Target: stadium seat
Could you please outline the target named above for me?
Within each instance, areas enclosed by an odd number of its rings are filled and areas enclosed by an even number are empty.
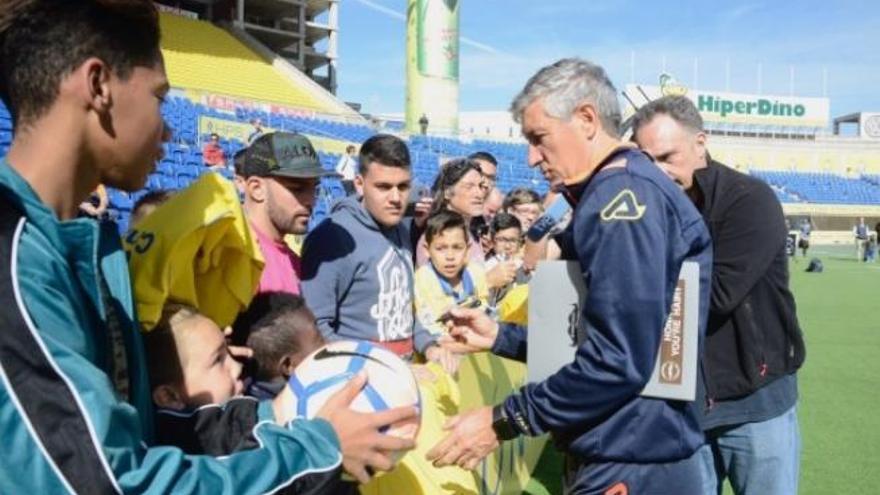
[[[133,206],[133,201],[126,192],[107,187],[107,191],[109,203],[114,209],[126,211],[130,211]]]
[[[206,21],[195,20],[167,14],[161,14],[162,46],[169,80],[174,81],[176,86],[201,90],[216,94],[235,95],[240,98],[279,102],[292,107],[319,110],[329,113],[341,113],[339,108],[312,94],[312,90],[294,85],[258,54],[254,52],[228,32]],[[194,143],[194,134],[190,134],[188,129],[184,141]]]
[[[129,230],[130,222],[130,213],[126,211],[119,211],[115,221],[117,225],[120,235],[122,235]]]
[[[157,165],[157,171],[163,175],[172,176],[175,174],[175,164],[172,160],[164,159]]]
[[[147,184],[148,189],[153,190],[159,190],[163,189],[163,187],[160,179],[161,175],[157,174],[152,174],[148,177]]]
[[[802,172],[762,170],[752,170],[751,174],[767,182],[776,192],[782,202],[804,202],[824,204],[880,204],[880,184],[873,182],[871,176],[864,176],[854,179],[830,173]]]
[[[166,190],[175,190],[178,188],[178,184],[176,178],[168,176],[160,176],[159,181],[160,188]]]
[[[177,178],[177,189],[183,189],[187,187],[194,181],[194,177],[187,175],[179,175]]]

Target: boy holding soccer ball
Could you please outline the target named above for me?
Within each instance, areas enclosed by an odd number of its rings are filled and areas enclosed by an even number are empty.
[[[283,391],[293,371],[305,358],[324,344],[324,340],[317,328],[314,315],[306,305],[302,297],[284,292],[267,292],[256,295],[245,312],[240,314],[233,325],[232,344],[244,346],[252,350],[253,354],[246,367],[245,394],[261,400],[273,399]]]
[[[260,420],[273,419],[282,424],[287,419],[281,396],[266,402],[243,396],[244,386],[241,378],[242,366],[230,353],[223,331],[211,320],[189,306],[174,303],[166,305],[157,327],[144,336],[153,400],[156,406],[156,442],[161,445],[174,445],[191,454],[202,455],[227,455],[235,451],[256,448],[255,427]]]

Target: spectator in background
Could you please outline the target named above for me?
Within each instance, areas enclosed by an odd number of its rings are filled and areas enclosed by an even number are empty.
[[[336,203],[330,216],[308,234],[303,248],[303,296],[315,315],[317,324],[325,340],[365,340],[374,342],[405,358],[410,358],[415,350],[432,360],[439,360],[440,349],[435,345],[435,338],[414,319],[413,299],[414,295],[410,221],[404,221],[404,214],[411,185],[410,155],[406,144],[395,136],[379,134],[368,139],[360,146],[359,171],[356,181],[358,196],[350,196]]]
[[[203,163],[212,169],[220,169],[226,167],[226,155],[224,150],[220,144],[220,136],[216,133],[212,133],[208,141],[203,146],[202,151]]]
[[[244,208],[252,230],[255,234],[266,262],[257,293],[277,291],[299,295],[301,261],[284,240],[285,235],[306,233],[315,200],[316,190],[320,177],[336,175],[323,169],[309,140],[304,136],[295,133],[278,132],[262,135],[248,147],[243,159],[243,169],[245,192]]]
[[[867,243],[866,241],[865,257],[864,261],[867,262],[873,263],[877,260],[878,242],[878,238],[874,236],[869,236]]]
[[[341,176],[342,184],[345,190],[347,196],[354,193],[354,180],[357,173],[357,162],[355,158],[356,148],[353,144],[346,147],[345,153],[340,158],[335,168],[336,173]]]
[[[423,136],[427,135],[427,132],[429,124],[429,120],[427,116],[423,113],[418,122],[420,127],[420,131]]]
[[[483,216],[479,216],[472,219],[469,226],[470,233],[472,239],[478,240],[483,251],[486,256],[492,251],[491,228],[490,221]]]
[[[445,209],[458,213],[464,217],[469,229],[471,219],[482,215],[485,192],[482,173],[477,163],[469,159],[453,159],[442,166],[432,188],[434,195],[432,206],[432,213]],[[483,263],[485,259],[485,255],[479,243],[473,239],[469,239],[468,253],[471,260]],[[416,254],[416,264],[420,266],[428,262],[429,257],[426,240],[424,234],[419,241]]]
[[[261,119],[257,118],[250,121],[254,129],[248,136],[248,145],[252,144],[255,140],[264,134],[264,132]]]
[[[480,169],[486,182],[485,187],[486,187],[487,197],[495,188],[497,181],[497,171],[498,163],[496,158],[490,153],[483,151],[478,151],[466,157],[476,162]]]
[[[103,219],[107,211],[109,204],[109,198],[105,187],[103,184],[99,184],[95,190],[91,194],[88,199],[80,204],[79,208],[81,217],[82,216],[93,218],[99,220]]]
[[[472,159],[455,159],[444,164],[434,184],[434,201],[432,207],[434,212],[446,209],[458,213],[464,217],[469,229],[471,220],[482,215],[485,195],[485,185],[481,170]],[[515,278],[516,268],[512,262],[503,262],[487,272],[487,281],[490,289],[506,286]],[[485,264],[485,254],[479,241],[471,237],[468,241],[468,257],[471,262]],[[425,235],[418,242],[416,265],[421,266],[428,261],[428,251]]]
[[[711,294],[702,373],[698,375],[696,413],[708,443],[703,449],[704,493],[720,493],[726,477],[736,494],[797,494],[800,453],[800,437],[796,407],[798,396],[797,371],[805,359],[805,347],[789,282],[783,210],[773,190],[763,181],[736,171],[712,159],[708,154],[702,117],[693,102],[684,96],[663,97],[641,107],[633,119],[633,138],[681,188],[699,210],[711,234],[713,255]]]
[[[504,195],[497,187],[493,187],[489,192],[485,200],[483,210],[483,215],[487,221],[491,221],[498,211],[502,208],[504,200]]]
[[[811,220],[808,218],[804,218],[801,222],[799,226],[799,230],[800,234],[798,242],[798,246],[802,251],[803,257],[806,257],[808,250],[810,246],[810,239],[813,228]]]
[[[146,217],[151,213],[160,205],[166,201],[172,196],[173,192],[164,190],[153,190],[143,196],[136,201],[132,209],[130,220],[130,228],[134,228]]]
[[[527,231],[541,214],[542,210],[542,202],[540,196],[533,190],[526,188],[516,188],[508,193],[503,202],[502,210],[516,217],[520,222],[523,232]]]
[[[487,259],[486,268],[488,270],[493,268],[497,263],[508,260],[513,260],[519,265],[522,259],[521,250],[523,242],[523,234],[520,222],[515,216],[507,213],[501,212],[493,219],[491,226],[491,240],[494,250],[493,255]]]
[[[865,222],[864,217],[859,217],[859,223],[853,227],[853,232],[856,249],[856,256],[859,261],[863,261],[868,240],[868,227]]]

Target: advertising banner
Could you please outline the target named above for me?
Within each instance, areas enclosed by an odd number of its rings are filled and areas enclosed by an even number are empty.
[[[828,98],[807,98],[766,95],[755,95],[710,91],[698,91],[678,86],[679,94],[684,94],[696,105],[705,123],[715,124],[765,125],[791,127],[806,127],[811,128],[828,126],[830,110]],[[669,94],[669,88],[658,86],[626,85],[626,95],[638,106]],[[627,114],[633,113],[633,109],[627,105]]]
[[[421,133],[420,122],[424,116],[428,122],[428,133],[458,133],[459,63],[459,0],[409,0],[407,11],[407,81],[406,104],[406,129],[412,133]]]
[[[199,116],[198,127],[200,137],[214,133],[226,139],[235,139],[243,143],[247,143],[250,135],[254,132],[255,128],[251,124],[220,118],[203,116]],[[352,142],[307,134],[304,134],[311,142],[315,149],[322,152],[340,154],[344,153],[347,146],[351,144],[357,144]],[[267,126],[262,127],[264,133],[276,132],[278,130]]]

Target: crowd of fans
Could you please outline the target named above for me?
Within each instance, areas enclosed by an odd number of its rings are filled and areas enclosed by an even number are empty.
[[[564,59],[540,69],[513,100],[511,110],[529,144],[528,165],[539,169],[557,193],[544,198],[524,188],[502,195],[495,187],[497,164],[488,152],[451,159],[441,167],[430,194],[413,196],[409,150],[401,138],[378,134],[360,144],[355,175],[350,161],[342,165],[353,189],[312,232],[307,231],[320,179],[337,173],[323,169],[308,138],[295,133],[267,132],[257,120],[247,148],[234,155],[234,185],[210,173],[184,191],[146,195],[137,203],[123,244],[114,228],[78,215],[82,202],[93,213],[102,205],[100,184],[126,191],[141,189],[170,137],[159,108],[170,88],[164,68],[156,6],[144,0],[62,2],[27,0],[0,11],[0,96],[15,118],[15,140],[0,164],[0,427],[0,491],[14,493],[278,493],[345,493],[395,467],[397,453],[417,449],[414,439],[383,434],[389,426],[417,419],[415,405],[364,414],[350,407],[368,379],[360,372],[322,406],[313,419],[295,418],[287,379],[308,354],[330,340],[372,341],[409,361],[421,383],[454,377],[462,355],[481,351],[524,362],[529,338],[540,345],[540,328],[527,331],[526,284],[538,260],[558,257],[576,264],[586,290],[578,305],[586,330],[569,363],[544,380],[454,416],[421,461],[472,470],[503,441],[549,433],[566,456],[563,478],[565,493],[719,493],[726,477],[738,493],[797,493],[800,439],[797,424],[797,374],[806,354],[788,281],[783,210],[769,186],[710,159],[699,111],[686,97],[664,97],[641,108],[633,120],[634,144],[622,141],[618,94],[603,68],[582,59]],[[683,263],[698,266],[701,372],[693,401],[641,394],[653,371]],[[202,294],[197,305],[174,299],[173,294]],[[197,278],[172,274],[169,266],[199,274]],[[138,264],[157,251],[154,265]],[[227,159],[214,152],[215,168]]]
[[[526,285],[529,271],[523,268],[524,234],[543,210],[543,200],[535,191],[521,187],[504,196],[495,186],[498,161],[487,151],[449,161],[441,167],[429,197],[414,197],[411,193],[410,156],[405,142],[392,135],[377,135],[362,144],[359,157],[351,145],[342,160],[352,160],[339,168],[351,169],[352,194],[333,205],[331,216],[307,235],[306,228],[320,177],[335,174],[322,170],[310,142],[304,136],[286,133],[265,134],[235,157],[235,179],[248,220],[266,261],[257,294],[281,292],[303,297],[315,316],[323,340],[366,339],[388,347],[407,359],[441,361],[440,347],[432,344],[444,329],[435,319],[456,304],[477,304],[495,315],[497,302],[515,285]],[[156,191],[140,199],[133,208],[132,227],[174,192]],[[279,159],[275,171],[266,166],[277,149],[297,150],[297,164]],[[454,373],[453,358],[443,354],[442,361]],[[400,280],[408,271],[415,281],[412,287]],[[247,342],[246,338],[231,336],[234,341]],[[415,211],[415,216],[403,216],[406,211]]]

